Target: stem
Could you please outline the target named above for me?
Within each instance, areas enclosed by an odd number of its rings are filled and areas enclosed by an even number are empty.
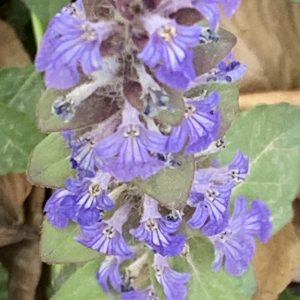
[[[51,276],[50,274],[51,278],[51,281],[54,280],[54,277],[55,279],[60,272],[61,272],[64,267],[64,265],[60,264],[56,264],[58,265],[51,265]]]
[[[142,256],[137,259],[130,265],[126,268],[126,275],[130,278],[137,278],[140,272],[143,267],[147,262],[148,257],[148,253],[147,252],[142,255]]]
[[[41,40],[43,36],[43,29],[42,25],[40,21],[34,12],[31,11],[31,18],[33,30],[36,43],[37,47],[38,48],[40,44]]]

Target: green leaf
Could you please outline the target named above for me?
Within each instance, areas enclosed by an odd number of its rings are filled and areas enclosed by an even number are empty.
[[[0,155],[1,159],[0,164],[0,175],[4,175],[10,172],[18,173],[22,173],[26,171],[28,159],[33,148],[44,138],[44,134],[40,133],[36,127],[34,121],[29,116],[22,112],[18,111],[3,104],[0,104],[0,125],[1,129],[0,134]]]
[[[76,235],[80,234],[80,229],[79,225],[71,221],[66,229],[58,229],[54,227],[45,219],[43,225],[42,235],[41,242],[41,251],[42,261],[51,264],[58,264],[79,263],[91,261],[97,259],[103,258],[104,254],[92,249],[86,247],[82,245],[78,242],[73,239]]]
[[[36,105],[39,98],[40,93],[44,86],[41,74],[36,72],[34,67],[35,66],[31,65],[25,68],[11,68],[5,69],[0,71],[0,101],[1,103],[26,113],[30,116],[35,120],[36,118]]]
[[[48,298],[51,298],[62,286],[69,278],[70,276],[76,272],[78,268],[79,268],[77,264],[69,264],[63,265],[57,264],[51,266],[51,283],[47,288],[47,294]]]
[[[185,105],[183,100],[182,93],[176,90],[174,90],[166,86],[164,86],[164,90],[167,92],[170,97],[170,101],[168,104],[173,108],[169,110],[168,109],[160,111],[160,113],[155,117],[159,123],[165,124],[168,125],[175,126],[181,123],[182,120],[184,115]]]
[[[40,92],[44,85],[40,74],[35,71],[32,65],[25,68],[9,68],[0,71],[0,117],[2,121],[0,149],[1,157],[0,170],[0,174],[4,175],[10,172],[22,173],[26,171],[27,163],[30,153],[37,144],[45,137],[35,126],[35,115],[36,105]]]
[[[300,296],[297,296],[293,294],[290,290],[291,289],[286,288],[288,289],[286,289],[278,296],[278,300],[300,300]]]
[[[300,164],[300,108],[284,103],[273,105],[262,105],[239,114],[229,130],[225,138],[226,148],[218,153],[217,158],[221,164],[226,164],[231,161],[238,150],[249,156],[250,162],[249,171],[246,181],[234,188],[232,198],[235,199],[237,195],[242,195],[246,197],[248,201],[258,198],[267,203],[271,210],[273,225],[273,233],[275,233],[291,220],[293,213],[291,204],[295,197],[299,188],[300,178],[299,168]]]
[[[76,171],[72,169],[69,161],[70,153],[70,149],[66,147],[66,142],[63,137],[60,133],[52,133],[43,140],[40,144],[36,146],[31,155],[28,166],[27,175],[29,181],[33,184],[45,187],[49,187],[56,188],[65,186],[65,180],[70,177],[76,177]]]
[[[221,28],[218,30],[219,40],[216,42],[210,42],[206,44],[200,44],[196,47],[193,48],[194,56],[194,65],[197,77],[198,76],[207,72],[208,72],[216,66],[233,48],[237,41],[236,37],[231,33]]]
[[[9,276],[7,271],[0,262],[0,299],[7,299],[8,295],[8,278]]]
[[[170,266],[177,271],[183,273],[189,273],[192,275],[187,285],[188,293],[186,300],[197,300],[201,298],[201,300],[250,300],[256,289],[256,285],[253,271],[251,267],[241,276],[238,277],[227,274],[222,266],[219,272],[215,273],[212,269],[212,263],[214,259],[214,253],[213,246],[206,237],[199,237],[197,238],[191,238],[188,240],[189,252],[186,257],[178,256],[169,260]]]
[[[98,260],[96,261],[90,262],[85,265],[69,278],[68,280],[61,288],[51,299],[52,300],[104,300],[119,299],[117,298],[112,298],[108,296],[100,286],[95,278],[95,274],[98,270],[100,266],[100,261]]]
[[[71,1],[67,0],[42,0],[44,1],[36,0],[23,0],[24,2],[28,7],[38,18],[42,24],[44,31],[45,31],[51,18],[66,5]]]
[[[215,91],[220,94],[220,102],[218,108],[222,111],[221,118],[221,126],[219,134],[219,137],[225,136],[224,135],[231,125],[239,109],[239,90],[237,81],[232,83],[209,83],[201,85],[186,92],[184,96],[190,98],[196,97],[200,95],[205,91],[209,93]]]
[[[175,160],[179,162],[182,166],[173,168],[167,167],[162,169],[156,174],[152,176],[145,180],[138,178],[134,179],[134,183],[146,193],[157,200],[162,204],[166,204],[172,207],[177,208],[183,208],[189,195],[194,176],[194,160],[193,156],[175,156]]]

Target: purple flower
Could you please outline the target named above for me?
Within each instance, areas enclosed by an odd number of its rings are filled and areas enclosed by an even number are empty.
[[[221,17],[220,11],[218,5],[222,0],[183,0],[185,1],[179,0],[163,0],[158,7],[157,11],[165,15],[169,15],[183,8],[193,8],[199,11],[207,20],[212,30],[216,30],[219,24]]]
[[[236,185],[244,181],[248,172],[249,166],[249,160],[248,156],[243,154],[239,151],[238,151],[235,157],[232,162],[228,165],[224,167],[219,168],[217,172],[215,174],[213,178],[214,181],[222,183],[229,182],[233,182],[235,186]],[[227,180],[225,179],[227,176]],[[221,178],[222,175],[222,180]]]
[[[85,246],[96,250],[104,253],[108,255],[114,255],[122,257],[130,257],[132,254],[132,252],[124,239],[122,235],[122,228],[124,224],[127,220],[131,207],[129,203],[126,203],[118,209],[110,219],[99,222],[91,226],[81,226],[82,231],[81,235],[75,237],[76,240]]]
[[[96,165],[99,167],[103,162],[99,161],[96,156],[94,152],[94,147],[102,140],[107,137],[115,131],[120,122],[118,117],[112,117],[98,125],[96,128],[91,131],[87,132],[81,136],[77,138],[74,131],[71,130],[67,131],[63,131],[62,133],[67,142],[67,146],[71,149],[70,161],[73,168],[79,171],[85,170],[89,172],[91,177],[97,168]]]
[[[95,140],[94,136],[89,133],[85,134],[82,138],[76,138],[74,131],[69,131],[67,132],[62,132],[65,138],[68,146],[71,150],[70,163],[71,161],[72,168],[82,170],[88,170],[93,173],[95,170],[95,155],[93,150],[95,145]]]
[[[214,81],[227,83],[228,82],[233,82],[239,80],[245,73],[247,69],[247,67],[239,62],[237,61],[232,61],[229,63],[227,65],[225,61],[221,61],[218,65],[216,69],[212,71],[212,74],[207,78],[207,82]]]
[[[218,184],[225,184],[231,182],[236,185],[244,181],[248,172],[249,164],[249,160],[248,156],[243,154],[239,150],[235,156],[233,160],[229,165],[222,167],[213,167],[200,169],[195,172],[195,180],[199,184],[203,184],[211,182]]]
[[[72,87],[78,82],[80,77],[78,69],[79,64],[83,72],[87,75],[102,68],[102,61],[100,53],[100,46],[103,40],[109,37],[114,32],[115,24],[106,21],[92,22],[87,20],[82,0],[78,0],[74,3],[68,5],[57,14],[52,19],[42,40],[36,59],[36,66],[37,70],[46,72],[45,82],[48,87],[54,87],[60,89],[66,89]]]
[[[206,235],[211,235],[216,234],[220,232],[227,226],[228,222],[228,212],[229,204],[232,188],[232,183],[228,183],[224,185],[204,184],[194,184],[192,190],[191,194],[188,201],[188,205],[195,207],[197,207],[191,219],[186,223],[194,229],[198,229],[202,227],[202,233]]]
[[[185,117],[179,126],[173,128],[168,143],[168,149],[172,152],[179,152],[186,143],[186,142],[189,137],[189,140],[185,150],[185,155],[196,153],[206,149],[213,140],[217,139],[220,126],[220,112],[215,112],[220,100],[219,93],[213,92],[208,97],[203,100],[185,99],[186,105]]]
[[[254,234],[263,242],[267,242],[271,235],[272,225],[270,221],[270,211],[267,205],[260,200],[254,200],[249,212],[246,199],[240,195],[236,200],[233,214],[230,219],[227,227],[219,234],[208,237],[215,246],[215,259],[213,269],[216,273],[219,270],[225,257],[225,262],[224,266],[226,271],[231,275],[238,276],[245,272],[255,252],[255,240],[253,236]]]
[[[158,281],[162,286],[164,290],[166,296],[166,300],[184,300],[187,294],[187,289],[185,285],[189,280],[191,275],[186,273],[179,273],[171,269],[167,261],[167,257],[164,257],[159,254],[155,254],[154,261],[155,276]]]
[[[223,6],[225,14],[228,18],[231,18],[234,14],[240,5],[242,0],[219,0],[220,2]]]
[[[44,210],[47,214],[47,220],[48,220],[50,224],[57,228],[66,228],[68,224],[70,218],[69,207],[61,204],[64,199],[68,199],[73,202],[75,198],[76,200],[76,195],[75,195],[64,189],[58,189],[52,194],[50,198],[47,202],[45,206]]]
[[[123,181],[129,181],[136,177],[140,177],[145,179],[159,171],[163,167],[164,163],[153,156],[153,152],[164,153],[167,151],[166,147],[167,137],[157,132],[146,129],[139,119],[139,112],[126,102],[123,112],[123,121],[116,133],[113,134],[99,143],[95,148],[95,152],[100,159],[112,159],[106,163],[105,170],[117,178]]]
[[[119,268],[120,264],[125,260],[121,257],[117,256],[106,256],[105,260],[102,261],[101,266],[99,270],[96,274],[96,278],[98,282],[103,289],[108,295],[112,296],[111,291],[110,293],[109,283],[109,281],[111,285],[116,291],[121,292],[121,288],[123,281],[123,279],[119,271]]]
[[[219,24],[221,17],[221,15],[219,9],[218,4],[221,0],[191,0],[193,7],[199,11],[206,19],[208,22],[212,30],[216,30]]]
[[[150,67],[155,67],[159,64],[156,70],[156,76],[158,80],[176,89],[185,90],[190,81],[195,80],[195,72],[193,64],[193,53],[190,48],[198,45],[201,27],[197,25],[189,26],[178,25],[175,20],[167,19],[155,14],[147,14],[142,20],[149,34],[149,39],[147,44],[138,57]]]
[[[223,6],[225,13],[228,18],[231,18],[239,6],[242,0],[183,0],[185,1],[179,0],[162,0],[157,9],[158,12],[164,15],[169,15],[173,13],[182,8],[194,8],[198,10],[207,20],[210,26],[214,30],[216,30],[220,22],[221,16],[218,4],[220,4]]]
[[[76,112],[75,105],[74,101],[71,98],[63,96],[59,96],[54,102],[52,106],[52,109],[55,114],[60,118],[64,120],[66,123],[71,121],[71,120],[75,115]]]
[[[133,236],[139,240],[144,242],[151,246],[154,251],[164,256],[168,255],[175,256],[181,253],[184,247],[185,243],[185,236],[181,234],[174,235],[173,233],[178,230],[181,224],[181,220],[171,221],[164,219],[161,215],[158,210],[158,202],[147,195],[145,195],[144,206],[144,212],[142,218],[140,222],[140,226],[136,229],[131,229],[130,232]]]
[[[124,293],[123,292],[120,296],[120,299],[125,300],[159,300],[159,299],[156,295],[153,286],[148,286],[147,288],[140,290],[134,290]]]
[[[83,178],[82,180],[76,179],[70,179],[72,178],[66,180],[66,186],[69,191],[78,196],[71,199],[67,198],[62,201],[62,205],[68,203],[68,206],[72,208],[71,210],[73,211],[72,218],[82,226],[88,226],[92,225],[97,222],[101,219],[101,211],[110,210],[114,207],[114,203],[109,197],[107,193],[108,184],[112,176],[99,170],[95,177],[91,178]]]
[[[188,89],[191,89],[200,85],[201,84],[205,84],[208,82],[218,82],[225,83],[234,82],[238,80],[244,75],[247,70],[246,66],[237,61],[232,61],[227,64],[225,61],[222,61],[217,65],[218,66],[207,73],[203,74],[198,77],[194,81],[189,84]]]

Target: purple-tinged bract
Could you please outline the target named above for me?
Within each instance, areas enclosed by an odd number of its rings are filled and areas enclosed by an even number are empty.
[[[129,103],[125,102],[125,106],[123,112],[123,121],[116,133],[113,134],[99,143],[95,148],[96,155],[101,159],[109,160],[105,166],[105,170],[118,179],[125,181],[129,181],[136,177],[140,177],[145,179],[159,171],[164,165],[163,161],[156,159],[152,152],[160,153],[164,153],[167,151],[166,147],[167,137],[157,132],[148,130],[140,121],[138,111],[132,107]]]
[[[47,214],[47,220],[48,220],[50,224],[57,228],[63,228],[67,227],[70,217],[71,219],[70,211],[68,206],[62,204],[63,199],[68,199],[73,202],[75,198],[76,200],[76,195],[75,195],[68,191],[64,189],[58,189],[52,194],[50,198],[47,202],[45,206],[44,210]]]
[[[76,240],[87,247],[91,248],[104,253],[108,255],[114,255],[122,257],[129,257],[133,254],[122,235],[122,228],[124,224],[127,220],[131,207],[128,202],[116,211],[110,219],[99,222],[91,226],[82,226],[81,228],[82,232],[81,235],[75,237]]]
[[[212,235],[216,234],[220,232],[227,226],[228,222],[228,217],[229,213],[228,211],[231,192],[233,186],[231,182],[224,185],[220,185],[208,184],[206,185],[194,184],[192,190],[188,203],[191,206],[197,207],[191,219],[186,223],[194,229],[198,229],[202,227],[202,233],[206,235]]]
[[[171,269],[167,261],[167,257],[164,257],[159,254],[155,254],[154,263],[155,274],[156,278],[163,288],[166,296],[166,300],[184,300],[187,294],[187,289],[185,285],[189,280],[191,275],[186,273],[179,273]]]
[[[164,256],[168,255],[175,256],[181,253],[184,247],[185,243],[185,236],[182,234],[178,234],[174,235],[174,232],[178,230],[182,221],[179,218],[174,221],[167,220],[162,217],[158,210],[158,202],[147,195],[145,195],[144,206],[144,211],[143,216],[140,222],[141,223],[139,227],[135,229],[131,229],[130,232],[134,237],[141,241],[143,241],[150,246],[156,252]]]
[[[123,281],[123,279],[120,273],[119,268],[120,264],[125,260],[121,257],[117,256],[107,256],[102,262],[99,270],[96,274],[96,278],[98,282],[103,289],[108,295],[112,296],[109,286],[109,282],[111,285],[116,291],[121,292],[121,288]]]
[[[270,221],[270,211],[266,204],[259,200],[253,200],[251,211],[248,211],[246,198],[239,196],[236,200],[234,211],[227,227],[219,234],[208,237],[215,246],[215,259],[213,269],[216,273],[220,268],[225,258],[224,268],[230,275],[239,276],[246,271],[251,261],[255,251],[255,240],[253,235],[256,235],[262,242],[266,242],[271,236],[272,225]]]
[[[141,290],[134,290],[124,293],[121,294],[120,297],[121,300],[159,300],[159,299],[156,295],[153,286],[150,286],[146,288]]]
[[[100,46],[103,40],[109,37],[114,31],[115,24],[107,21],[91,22],[87,20],[82,0],[78,0],[74,3],[68,5],[55,15],[51,21],[43,38],[36,58],[36,66],[37,70],[46,72],[45,82],[47,87],[52,87],[60,89],[66,89],[75,85],[79,80],[80,76],[78,66],[80,66],[83,72],[87,75],[102,68],[102,61],[100,53]]]
[[[220,112],[215,112],[220,100],[219,93],[213,92],[208,97],[203,100],[186,99],[186,107],[185,116],[181,124],[173,128],[168,143],[168,149],[172,152],[179,152],[186,143],[187,139],[189,140],[185,150],[186,155],[197,153],[203,151],[210,145],[212,141],[217,139],[220,126],[221,117]]]
[[[175,20],[167,19],[155,14],[147,14],[142,19],[143,23],[149,34],[149,39],[147,44],[138,57],[150,67],[157,67],[156,72],[157,79],[175,89],[184,90],[188,86],[189,82],[195,79],[195,72],[193,64],[193,53],[190,48],[199,44],[199,38],[201,31],[201,27],[197,25],[189,26],[178,25]]]

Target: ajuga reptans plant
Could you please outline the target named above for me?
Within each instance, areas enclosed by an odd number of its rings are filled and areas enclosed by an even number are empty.
[[[69,222],[77,222],[81,228],[81,234],[73,238],[83,245],[107,255],[95,277],[103,289],[110,295],[115,292],[120,293],[120,299],[161,299],[156,290],[157,284],[161,286],[167,300],[184,300],[188,293],[188,283],[193,274],[178,271],[170,266],[169,257],[189,256],[188,240],[193,234],[205,236],[214,246],[215,260],[212,264],[213,271],[218,272],[222,265],[230,275],[239,276],[246,271],[255,252],[255,236],[263,242],[267,241],[271,234],[270,211],[262,200],[254,199],[250,208],[246,199],[241,195],[231,201],[232,189],[246,179],[249,163],[248,156],[238,151],[227,166],[221,166],[210,156],[224,146],[223,136],[228,126],[223,126],[223,112],[221,108],[221,95],[217,92],[198,88],[208,83],[233,84],[245,73],[246,67],[232,58],[231,50],[235,43],[235,37],[226,31],[219,29],[220,11],[224,11],[227,17],[231,17],[240,4],[240,0],[143,0],[79,0],[63,8],[51,21],[41,43],[36,59],[37,70],[45,72],[46,87],[64,91],[53,103],[52,111],[67,124],[75,124],[75,119],[86,118],[86,125],[61,132],[71,152],[70,163],[77,172],[77,177],[66,179],[65,188],[54,192],[45,207],[48,221],[57,228],[66,228]],[[172,202],[167,202],[155,192],[161,176],[168,176],[170,170],[184,172],[183,163],[188,159],[193,163],[193,177],[186,197],[184,193]],[[137,286],[135,281],[145,264],[153,277],[142,286]],[[171,188],[176,184],[171,177],[166,180]]]

